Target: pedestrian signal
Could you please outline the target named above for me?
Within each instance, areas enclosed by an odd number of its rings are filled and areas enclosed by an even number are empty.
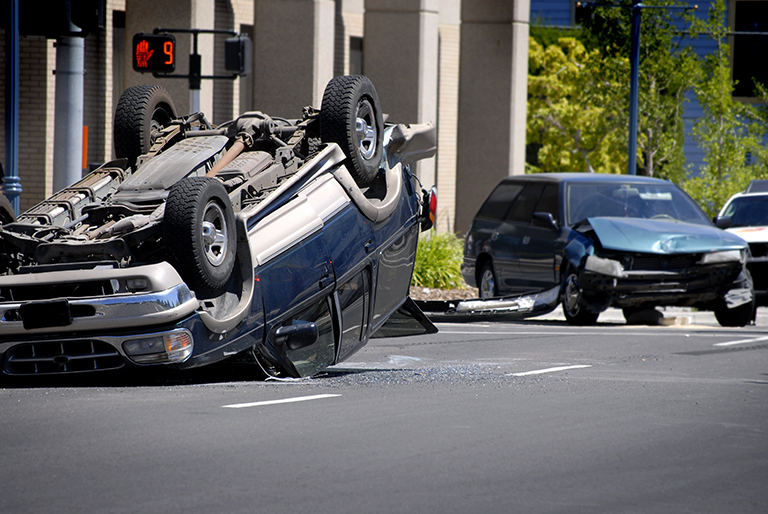
[[[168,34],[136,34],[133,38],[132,52],[133,56],[132,58],[133,70],[141,72],[155,72],[170,73],[175,70],[175,37]]]

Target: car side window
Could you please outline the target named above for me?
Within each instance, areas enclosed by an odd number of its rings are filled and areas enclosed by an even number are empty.
[[[484,203],[477,215],[479,217],[497,220],[503,220],[510,206],[523,188],[523,184],[500,183],[494,190]]]
[[[535,208],[534,212],[550,213],[554,220],[558,220],[559,210],[559,186],[554,184],[545,186],[540,198]]]
[[[544,184],[528,184],[520,194],[505,218],[510,221],[528,223],[531,221],[534,209],[544,188]]]

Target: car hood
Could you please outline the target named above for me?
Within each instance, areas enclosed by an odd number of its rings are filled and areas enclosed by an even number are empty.
[[[726,229],[731,233],[735,234],[742,238],[749,243],[760,242],[768,242],[768,227],[762,226],[751,226],[749,227],[739,227]]]
[[[588,222],[594,230],[603,248],[613,250],[642,253],[668,254],[683,253],[697,253],[747,248],[746,242],[738,236],[715,227],[682,222],[634,218],[588,217]]]

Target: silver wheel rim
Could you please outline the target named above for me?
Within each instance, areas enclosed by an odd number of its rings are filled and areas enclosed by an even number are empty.
[[[481,298],[492,298],[495,294],[495,282],[493,274],[490,269],[485,269],[481,278],[481,282],[480,291]]]
[[[220,266],[223,262],[227,254],[228,246],[227,228],[224,211],[218,203],[210,201],[205,208],[201,230],[204,252],[207,261],[214,266]]]
[[[577,277],[574,275],[570,275],[567,279],[563,296],[563,301],[564,307],[568,315],[572,316],[572,317],[577,315],[580,309],[581,294],[581,290],[579,286]]]
[[[370,160],[376,152],[377,136],[377,129],[375,121],[375,112],[371,105],[367,100],[362,100],[358,106],[356,121],[356,133],[358,149],[362,157],[366,160]]]

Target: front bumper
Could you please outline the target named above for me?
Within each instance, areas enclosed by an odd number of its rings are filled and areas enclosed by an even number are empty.
[[[704,306],[725,298],[731,298],[737,304],[746,303],[752,300],[753,294],[752,288],[739,283],[739,277],[744,267],[743,263],[737,261],[717,264],[691,266],[673,270],[624,270],[617,261],[590,256],[581,274],[580,284],[584,291],[586,299],[605,307],[612,306],[623,308],[669,305],[688,306]]]
[[[0,277],[0,350],[4,374],[25,375],[94,371],[122,368],[126,361],[138,364],[182,363],[190,357],[193,347],[193,338],[189,330],[180,327],[167,329],[192,316],[200,306],[198,301],[170,264],[162,263],[125,269],[103,268],[54,271]]]

